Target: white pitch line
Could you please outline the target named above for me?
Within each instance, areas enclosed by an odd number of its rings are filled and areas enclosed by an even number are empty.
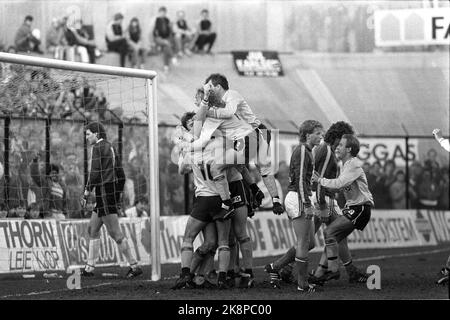
[[[395,258],[402,257],[407,257],[421,255],[438,253],[447,251],[448,253],[450,250],[447,248],[443,249],[437,249],[429,251],[422,251],[410,253],[404,253],[388,255],[383,255],[370,257],[353,259],[354,262],[369,261],[383,259]],[[256,269],[261,269],[265,267],[266,266],[257,266],[253,268]]]
[[[24,294],[16,294],[1,296],[0,299],[15,297],[30,296],[46,294],[62,292],[69,291],[73,291],[66,288],[67,289],[49,290],[37,292],[32,292]],[[108,282],[106,283],[83,287],[80,289],[89,289],[97,287],[106,286],[113,284],[114,283]]]
[[[450,250],[446,248],[444,249],[437,249],[429,251],[423,251],[408,253],[404,253],[388,255],[383,255],[363,258],[359,258],[352,260],[356,262],[377,260],[382,259],[386,259],[404,257],[408,257],[420,255],[439,253]],[[1,299],[13,297],[18,297],[40,295],[45,294],[56,293],[60,292],[73,291],[68,289],[61,289],[59,290],[50,290],[38,292],[34,292],[23,294],[17,294],[2,296],[0,298]],[[129,280],[123,280],[112,283],[110,282],[104,283],[90,286],[82,287],[82,289],[89,289],[98,287],[107,286],[114,284],[120,284]],[[166,277],[161,280],[167,280],[176,279],[176,276],[169,276],[171,277]],[[257,266],[253,269],[260,269],[264,268],[264,266]],[[151,280],[140,280],[146,282],[154,282]]]

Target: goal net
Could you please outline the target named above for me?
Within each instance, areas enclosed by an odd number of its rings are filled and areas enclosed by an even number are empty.
[[[159,243],[159,215],[158,172],[158,141],[156,103],[156,75],[155,71],[139,70],[85,64],[26,56],[0,53],[0,255],[0,273],[28,273],[65,271],[69,268],[82,267],[87,261],[89,244],[88,225],[96,200],[93,194],[84,208],[80,201],[89,174],[91,159],[91,146],[85,139],[85,125],[96,120],[105,126],[108,141],[114,146],[125,172],[126,178],[123,192],[119,201],[119,221],[122,231],[127,238],[133,254],[142,266],[151,265],[151,280],[160,280]],[[100,253],[96,266],[109,267],[126,266],[126,261],[103,225],[101,230]]]

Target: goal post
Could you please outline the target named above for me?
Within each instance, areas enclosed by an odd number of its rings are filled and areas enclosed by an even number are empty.
[[[148,200],[150,207],[150,245],[151,281],[157,281],[161,279],[160,252],[160,226],[159,179],[158,132],[157,101],[157,73],[152,70],[144,70],[83,63],[58,60],[18,54],[0,53],[0,63],[20,65],[34,67],[49,68],[57,70],[66,70],[70,72],[80,72],[94,74],[101,76],[112,76],[128,78],[137,78],[145,81],[142,89],[145,96],[145,111],[148,124],[148,171],[149,175]],[[118,89],[117,95],[122,98],[122,90]],[[131,105],[136,104],[132,100]],[[134,90],[130,95],[134,95]]]

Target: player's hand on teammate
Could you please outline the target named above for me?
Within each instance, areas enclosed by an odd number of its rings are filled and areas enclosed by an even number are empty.
[[[203,86],[204,94],[203,100],[209,101],[208,100],[210,95],[212,91],[212,87],[210,83],[207,83]]]
[[[442,133],[440,129],[437,128],[432,131],[432,132],[435,138],[435,139],[439,141],[442,137],[443,139],[443,137]]]
[[[319,173],[318,172],[314,170],[311,178],[311,183],[318,182],[318,181],[320,177]]]

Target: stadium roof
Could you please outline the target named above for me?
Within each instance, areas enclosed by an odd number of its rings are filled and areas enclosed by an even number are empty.
[[[296,132],[299,124],[306,119],[315,119],[321,121],[327,128],[331,123],[341,120],[350,121],[360,135],[404,135],[406,130],[409,135],[430,135],[431,130],[436,127],[441,128],[446,135],[449,131],[449,52],[432,52],[425,53],[316,54],[280,54],[285,76],[274,78],[241,77],[237,74],[230,54],[217,54],[213,56],[195,56],[183,59],[181,65],[176,67],[167,75],[160,74],[159,91],[159,123],[176,124],[182,112],[192,110],[195,90],[210,73],[220,72],[227,76],[231,88],[239,91],[247,100],[257,115],[271,127],[290,132]]]

